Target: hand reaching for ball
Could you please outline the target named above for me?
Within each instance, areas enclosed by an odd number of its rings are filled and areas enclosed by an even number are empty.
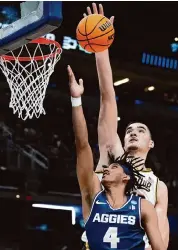
[[[96,3],[92,3],[93,13],[92,12],[90,7],[88,5],[87,10],[88,16],[89,15],[94,14],[100,14],[104,16],[104,11],[102,3],[101,5],[100,3],[98,9]],[[113,25],[114,21],[114,17],[113,15],[110,19],[110,21]],[[83,15],[85,18],[87,15],[85,12]]]
[[[72,97],[76,98],[80,97],[83,93],[84,92],[83,81],[82,79],[79,79],[79,83],[77,83],[75,76],[70,66],[68,65],[67,69],[69,78],[69,83],[70,93]]]
[[[84,18],[80,21],[76,29],[76,36],[79,43],[82,48],[86,51],[96,53],[101,52],[108,49],[110,47],[114,40],[114,35],[115,33],[113,25],[114,17],[112,16],[109,20],[108,18],[104,16],[104,12],[102,4],[99,4],[99,5],[98,9],[97,6],[94,2],[92,5],[93,11],[93,13],[90,7],[87,7],[87,14],[84,14]]]

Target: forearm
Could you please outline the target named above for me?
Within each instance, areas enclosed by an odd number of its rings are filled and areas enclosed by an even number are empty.
[[[97,71],[99,80],[100,91],[103,98],[106,98],[115,96],[115,93],[113,85],[112,69],[111,68],[109,56],[109,52],[110,51],[106,50],[102,52],[100,52],[95,54]]]
[[[166,248],[168,247],[169,239],[169,224],[167,216],[163,215],[160,215],[159,211],[157,212],[158,220],[158,224],[161,236],[164,244]]]
[[[72,116],[73,126],[75,137],[76,145],[80,147],[83,147],[87,145],[88,143],[88,134],[86,122],[84,115],[82,106],[77,106],[79,107],[72,107]]]
[[[99,144],[102,145],[107,143],[112,144],[113,144],[113,140],[114,138],[114,141],[117,136],[117,124],[118,126],[117,118],[118,114],[116,101],[114,88],[113,85],[112,72],[109,59],[109,54],[108,50],[105,50],[105,51],[98,53],[95,54],[96,59],[96,63],[99,81],[99,85],[101,97],[100,110],[98,125],[98,130]]]

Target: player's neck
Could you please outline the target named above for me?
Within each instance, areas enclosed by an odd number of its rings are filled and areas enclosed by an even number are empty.
[[[114,187],[107,188],[106,191],[106,196],[109,203],[112,207],[116,209],[121,207],[125,204],[127,200],[127,196],[125,194],[125,189],[124,185],[123,187],[114,186]]]
[[[133,150],[129,152],[129,155],[136,157],[138,157],[145,160],[146,162],[147,154],[148,153],[141,152],[137,150]],[[140,167],[144,169],[142,170],[146,169],[146,167],[145,165],[144,165]]]

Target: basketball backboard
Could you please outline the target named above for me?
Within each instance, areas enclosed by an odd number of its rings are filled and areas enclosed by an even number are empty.
[[[0,56],[14,50],[29,42],[30,41],[45,35],[60,26],[62,19],[62,1],[28,1],[20,3],[20,19],[19,19],[4,27],[0,31]]]

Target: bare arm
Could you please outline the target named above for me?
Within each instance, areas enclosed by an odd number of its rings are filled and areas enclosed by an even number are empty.
[[[96,64],[99,82],[99,85],[101,97],[101,101],[100,105],[101,105],[99,120],[98,127],[102,126],[101,135],[101,137],[98,133],[99,138],[99,142],[101,145],[106,142],[105,141],[105,136],[107,136],[109,136],[108,137],[107,141],[111,141],[111,143],[115,143],[117,136],[117,131],[118,121],[117,123],[118,112],[117,108],[115,92],[114,88],[113,83],[112,71],[109,58],[109,52],[110,51],[106,50],[102,52],[100,52],[95,54],[96,60]],[[99,128],[98,131],[100,131]],[[105,135],[104,137],[103,134]]]
[[[76,149],[77,155],[77,175],[80,188],[82,197],[83,216],[85,220],[89,215],[93,199],[96,194],[101,190],[100,183],[96,175],[93,170],[94,167],[92,151],[88,141],[88,134],[87,127],[83,111],[82,105],[78,104],[74,106],[76,107],[72,107],[72,116],[73,128],[75,136]],[[84,90],[83,85],[83,81],[80,79],[78,84],[72,71],[68,65],[69,83],[71,96],[75,98],[80,98]]]
[[[88,134],[87,127],[84,115],[82,106],[78,106],[80,107],[73,107],[72,110],[72,116],[73,126],[75,137],[76,148],[77,156],[77,175],[80,187],[81,192],[87,196],[87,198],[92,200],[93,196],[100,190],[95,191],[96,187],[100,187],[100,184],[93,170],[94,170],[94,165],[92,151],[88,141]],[[97,179],[97,183],[95,183],[96,181]]]
[[[143,226],[148,237],[152,248],[152,250],[166,250],[167,248],[165,247],[159,230],[158,223],[157,215],[155,209],[151,203],[146,200],[142,199],[141,202],[141,214]]]
[[[158,182],[157,195],[157,202],[155,206],[156,211],[158,219],[158,223],[160,232],[165,246],[168,247],[169,239],[169,224],[167,216],[168,200],[168,191],[167,187],[164,182],[160,181]]]
[[[122,145],[117,133],[117,118],[118,114],[115,93],[113,85],[112,69],[111,68],[108,49],[104,51],[95,54],[97,71],[98,75],[100,92],[101,96],[100,105],[100,110],[98,124],[98,138],[100,154],[100,160],[98,165],[96,171],[102,171],[101,164],[107,164],[108,159],[107,158],[107,152],[109,147],[113,154],[117,156],[122,155],[124,151],[123,150]],[[99,3],[99,14],[104,15],[103,6]],[[97,7],[95,3],[92,4],[93,9],[93,13],[98,13]],[[88,15],[92,14],[90,7],[87,7],[87,11]],[[111,21],[113,24],[114,17],[111,17]]]

